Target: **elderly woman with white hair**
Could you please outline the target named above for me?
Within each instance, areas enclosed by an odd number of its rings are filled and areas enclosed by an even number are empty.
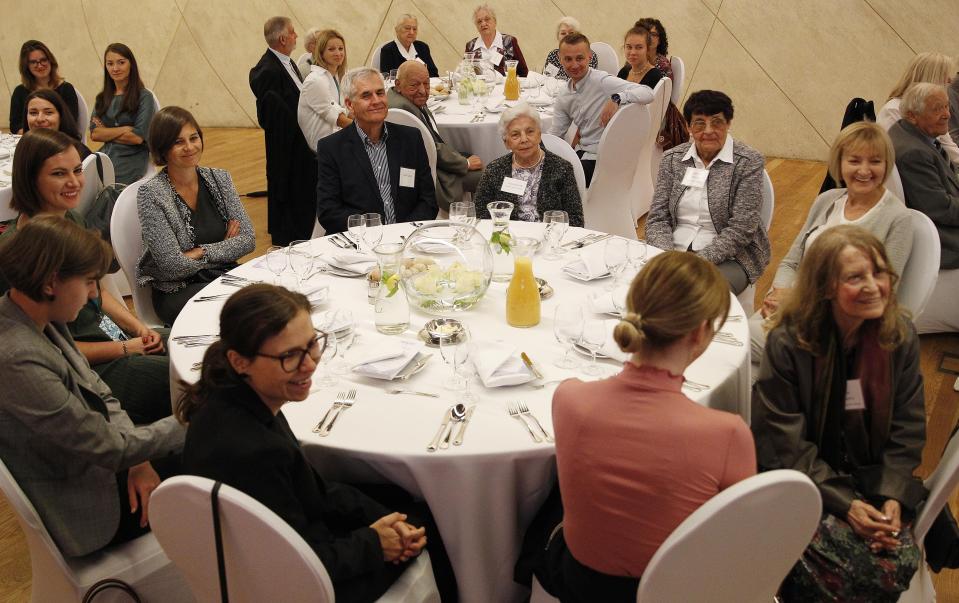
[[[310,69],[313,64],[313,54],[316,42],[317,36],[322,30],[322,28],[315,27],[308,30],[304,37],[304,47],[306,51],[296,60],[296,65],[301,75],[304,79],[309,75]]]
[[[473,14],[473,21],[479,35],[468,42],[465,48],[465,53],[472,53],[474,58],[488,61],[496,71],[502,75],[506,75],[506,60],[518,60],[517,73],[518,77],[525,77],[528,73],[528,68],[517,39],[511,35],[502,33],[498,30],[495,12],[488,4],[483,4],[476,7]]]
[[[509,153],[490,162],[487,166],[479,182],[474,198],[477,218],[490,218],[487,203],[494,201],[511,201],[515,208],[513,219],[538,222],[543,212],[551,210],[563,210],[567,212],[570,226],[584,226],[582,203],[577,186],[572,165],[567,161],[545,149],[541,143],[541,122],[539,113],[526,102],[522,102],[502,113],[498,126],[499,132]],[[503,187],[506,177],[524,182],[523,192],[519,194],[504,192]]]
[[[387,72],[397,68],[404,62],[410,60],[418,61],[426,65],[430,77],[439,77],[438,69],[431,56],[429,46],[424,42],[418,40],[418,20],[413,14],[405,13],[399,16],[394,27],[396,35],[395,40],[387,43],[380,49],[380,71]]]
[[[551,50],[547,57],[543,71],[546,75],[565,80],[569,79],[559,59],[559,48]],[[573,17],[569,16],[564,16],[557,22],[556,29],[556,33],[557,45],[567,35],[581,31],[579,21]],[[594,69],[598,68],[598,59],[595,53],[592,53],[590,60],[589,66]]]

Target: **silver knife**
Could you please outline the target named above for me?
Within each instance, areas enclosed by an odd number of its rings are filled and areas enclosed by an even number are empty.
[[[443,435],[452,419],[452,412],[453,406],[450,406],[446,412],[442,423],[439,429],[427,448],[427,452],[436,452],[440,439]]]
[[[415,357],[413,361],[396,376],[393,380],[405,381],[425,368],[426,365],[432,357],[432,354],[421,353],[420,353]]]
[[[465,418],[462,422],[455,438],[453,441],[453,446],[458,446],[462,444],[466,429],[470,421],[476,406],[474,403],[468,410]]]

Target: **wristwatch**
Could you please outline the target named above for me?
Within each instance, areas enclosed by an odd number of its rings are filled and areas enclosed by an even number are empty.
[[[622,105],[622,100],[621,96],[617,93],[615,93],[611,95],[611,100],[618,105]]]

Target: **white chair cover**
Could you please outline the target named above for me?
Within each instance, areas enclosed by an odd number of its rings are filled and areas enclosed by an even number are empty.
[[[78,109],[77,124],[80,129],[82,143],[86,144],[88,140],[90,117],[90,110],[83,96],[77,90]]]
[[[621,66],[615,49],[607,43],[603,42],[594,42],[590,44],[590,48],[597,57],[597,61],[598,69],[613,75],[617,74]]]
[[[333,587],[325,567],[303,538],[263,504],[242,492],[224,484],[218,494],[223,551],[229,599],[236,603],[268,601],[331,603],[335,600]],[[152,494],[150,512],[153,532],[177,566],[181,568],[199,601],[220,601],[220,591],[211,507],[212,480],[195,476],[182,475],[165,480]],[[428,555],[425,551],[379,601],[390,602],[432,603],[440,601]]]
[[[585,204],[587,196],[587,191],[585,181],[585,176],[581,161],[573,148],[563,139],[548,133],[542,133],[542,142],[547,150],[561,157],[571,163],[579,192],[581,203]]]
[[[630,195],[632,216],[635,222],[649,211],[654,191],[660,163],[664,153],[657,143],[658,134],[664,117],[668,107],[672,83],[669,78],[662,78],[653,89],[654,99],[647,107],[650,121],[648,132],[645,139],[637,139],[638,158]]]
[[[17,217],[18,213],[9,206],[12,199],[12,186],[8,186],[6,187],[0,187],[0,221],[6,221]]]
[[[638,601],[649,603],[672,601],[725,601],[741,603],[770,603],[782,581],[808,544],[819,523],[822,505],[818,489],[806,475],[792,470],[777,470],[760,474],[742,481],[719,493],[683,521],[661,545],[646,568],[639,586]]]
[[[80,193],[80,200],[75,211],[82,217],[85,217],[91,205],[101,188],[115,183],[115,174],[112,162],[105,153],[93,153],[81,162],[84,176],[84,185]],[[101,181],[97,168],[96,161],[97,156],[100,157],[104,175]]]
[[[762,193],[763,199],[760,209],[760,216],[761,224],[768,234],[772,223],[775,205],[775,195],[773,185],[767,171],[764,168]],[[753,315],[755,292],[755,285],[753,284],[746,287],[737,297],[744,310],[746,317]]]
[[[912,218],[913,236],[913,244],[898,285],[897,296],[900,303],[912,312],[914,322],[922,315],[936,287],[939,271],[941,248],[938,232],[932,220],[923,213],[913,209],[909,209]],[[955,307],[955,296],[951,307]]]
[[[893,164],[891,173],[889,178],[885,184],[886,188],[896,196],[901,201],[905,204],[905,195],[900,174],[895,164]]]
[[[47,531],[33,505],[4,464],[0,460],[0,489],[12,507],[26,538],[30,553],[32,577],[31,598],[32,603],[43,603],[53,601],[80,601],[94,583],[107,578],[118,579],[130,585],[145,603],[152,601],[186,602],[194,600],[183,577],[166,556],[153,534],[149,533],[134,540],[79,558],[63,556]],[[98,601],[114,600],[109,596],[120,591],[108,591],[94,599]]]
[[[388,114],[386,121],[417,128],[421,133],[429,162],[434,184],[436,184],[436,146],[431,133],[422,121],[407,111],[396,108],[392,108],[388,110]]]
[[[683,60],[679,57],[674,55],[670,57],[670,64],[673,75],[672,79],[673,83],[671,94],[671,102],[681,110],[680,103],[682,99],[682,93],[685,80],[685,66]]]
[[[594,175],[587,192],[588,202],[584,204],[585,224],[587,228],[610,233],[636,240],[636,219],[632,216],[631,201],[631,189],[637,166],[636,140],[647,140],[650,126],[650,115],[647,105],[630,104],[618,111],[604,130],[599,144]]]
[[[381,53],[383,44],[378,44],[374,49],[371,56],[370,63],[371,67],[377,70],[377,71],[381,71]]]
[[[149,286],[139,287],[136,283],[136,267],[143,250],[142,233],[137,211],[137,195],[140,185],[146,180],[142,179],[127,186],[120,194],[116,202],[111,220],[111,236],[114,253],[132,292],[136,313],[140,320],[150,327],[163,326],[163,323],[157,315],[152,304],[152,292]]]

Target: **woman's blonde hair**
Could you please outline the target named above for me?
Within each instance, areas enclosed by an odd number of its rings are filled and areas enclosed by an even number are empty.
[[[332,72],[332,71],[322,57],[327,45],[331,40],[338,39],[344,44],[344,59],[340,66],[336,69],[335,74],[341,80],[346,72],[347,59],[347,55],[345,39],[337,30],[331,29],[327,29],[321,31],[316,34],[316,40],[312,56],[314,65],[318,65]]]
[[[953,58],[943,54],[934,52],[923,52],[914,56],[901,77],[889,95],[889,99],[901,98],[908,88],[916,83],[931,83],[943,85],[951,81],[956,72],[956,64]]]
[[[706,321],[717,330],[724,324],[730,308],[730,295],[727,282],[714,264],[692,253],[676,251],[667,251],[652,258],[633,280],[626,298],[626,313],[614,330],[614,339],[623,352],[634,353],[666,347],[693,331]]]
[[[902,342],[906,333],[905,324],[901,317],[907,310],[899,306],[894,292],[898,276],[892,269],[882,243],[870,232],[860,227],[849,225],[838,225],[825,230],[804,253],[794,286],[772,319],[769,330],[783,324],[794,332],[800,347],[815,355],[822,355],[826,353],[824,335],[828,332],[827,323],[833,321],[832,304],[842,270],[840,258],[843,251],[850,246],[866,254],[875,266],[884,266],[890,277],[890,287],[887,304],[879,321],[879,341],[882,349],[892,349]]]
[[[895,152],[894,147],[885,129],[875,123],[866,121],[860,121],[849,125],[838,134],[830,149],[828,161],[828,171],[833,180],[842,186],[841,169],[842,156],[844,152],[865,149],[871,149],[884,158],[886,165],[885,173],[883,177],[883,185],[888,180],[895,164]]]

